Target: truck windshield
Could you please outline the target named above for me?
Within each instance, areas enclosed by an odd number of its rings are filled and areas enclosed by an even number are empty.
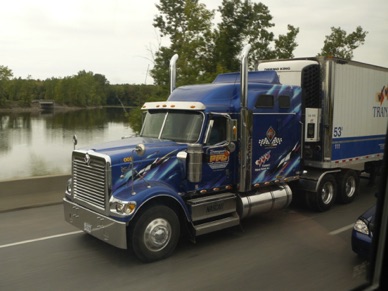
[[[166,111],[153,111],[147,112],[142,129],[141,136],[148,137],[171,140],[179,142],[191,143],[196,142],[199,138],[201,131],[203,120],[203,116],[200,112],[184,111]]]

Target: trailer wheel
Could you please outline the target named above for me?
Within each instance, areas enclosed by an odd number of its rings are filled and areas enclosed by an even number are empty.
[[[344,204],[352,202],[357,195],[359,191],[359,177],[356,171],[352,170],[348,170],[346,171],[341,173],[338,178],[339,187],[340,187],[339,191],[339,195],[338,198],[339,202]]]
[[[333,175],[327,173],[321,180],[318,186],[317,192],[311,192],[307,193],[308,205],[315,210],[321,212],[329,210],[335,201],[337,190],[337,184],[336,180]]]
[[[130,239],[132,244],[132,248],[136,256],[143,262],[151,262],[163,259],[171,255],[178,243],[180,235],[180,223],[177,214],[170,208],[161,204],[160,206],[153,206],[145,210],[133,224],[130,230]]]

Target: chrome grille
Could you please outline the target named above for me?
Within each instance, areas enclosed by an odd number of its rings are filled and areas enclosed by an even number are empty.
[[[74,199],[92,206],[100,210],[105,210],[105,205],[108,189],[108,181],[110,173],[110,166],[104,156],[91,153],[73,151],[73,158],[72,172],[73,178],[73,191]]]

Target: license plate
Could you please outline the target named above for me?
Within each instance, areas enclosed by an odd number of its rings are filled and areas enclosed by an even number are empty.
[[[88,233],[91,233],[92,231],[92,225],[86,222],[84,222],[84,231]]]

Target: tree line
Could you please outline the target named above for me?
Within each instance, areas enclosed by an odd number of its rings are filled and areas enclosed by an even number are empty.
[[[62,78],[52,78],[44,80],[13,78],[12,70],[5,66],[0,66],[0,107],[19,106],[29,106],[33,100],[52,100],[59,104],[71,106],[99,106],[103,105],[132,106],[138,107],[146,101],[163,100],[167,98],[169,85],[169,61],[174,54],[178,54],[179,58],[177,62],[177,85],[204,83],[211,82],[220,73],[239,71],[239,54],[245,44],[250,43],[252,47],[250,54],[250,67],[254,68],[260,60],[294,58],[293,52],[298,45],[296,41],[300,29],[288,23],[287,33],[276,36],[270,31],[274,26],[269,8],[261,2],[255,3],[245,0],[223,0],[217,11],[221,17],[219,23],[214,24],[215,11],[207,10],[206,5],[196,0],[160,0],[156,6],[159,12],[153,19],[153,25],[159,32],[160,39],[157,50],[149,49],[153,62],[153,67],[150,72],[154,81],[154,85],[119,84],[111,85],[104,75],[81,71],[75,75]],[[323,46],[316,56],[330,56],[343,58],[349,60],[353,58],[353,51],[365,42],[367,33],[359,25],[354,32],[348,33],[339,27],[331,27],[331,33],[325,38]],[[163,38],[167,39],[168,45],[161,45]]]
[[[17,106],[22,107],[29,107],[34,100],[51,100],[60,105],[69,106],[85,107],[98,106],[112,106],[137,107],[146,101],[166,98],[167,91],[153,85],[135,84],[119,84],[111,85],[104,75],[91,72],[81,71],[75,75],[62,78],[51,78],[44,80],[36,80],[29,77],[25,79],[20,78],[13,78],[12,70],[5,66],[0,66],[0,108],[4,108]]]

